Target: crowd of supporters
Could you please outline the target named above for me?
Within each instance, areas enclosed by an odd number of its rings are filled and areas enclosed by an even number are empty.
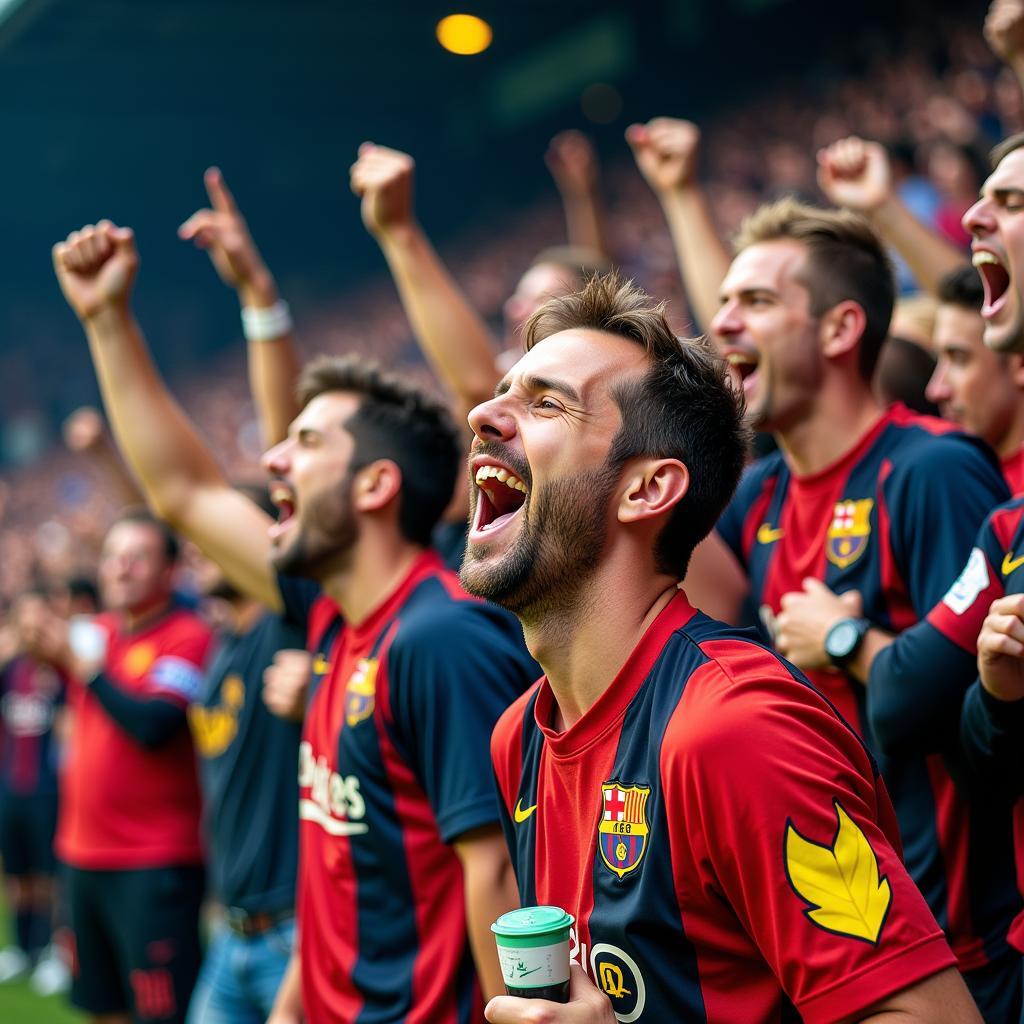
[[[73,975],[72,1001],[95,1017],[147,1021],[472,1021],[503,988],[488,925],[517,902],[559,904],[576,916],[569,1011],[543,1017],[500,995],[486,1009],[488,1021],[709,1020],[914,1020],[1024,1021],[1021,671],[1024,607],[1015,593],[1024,527],[1024,376],[1011,217],[1024,190],[1024,2],[995,0],[985,25],[944,23],[873,52],[856,76],[776,89],[698,126],[680,109],[627,128],[620,153],[604,161],[577,131],[554,137],[545,158],[561,197],[453,244],[442,260],[416,220],[415,156],[367,142],[354,155],[348,183],[391,274],[355,297],[292,317],[220,171],[206,172],[209,203],[179,228],[239,299],[248,352],[167,389],[130,308],[144,238],[99,219],[54,246],[55,275],[87,338],[106,412],[82,408],[64,424],[65,448],[0,483],[0,840],[18,941],[0,954],[0,982],[27,974],[47,993]],[[199,922],[205,883],[215,906],[203,961]],[[468,414],[472,433],[470,493],[461,480]],[[714,620],[759,628],[758,643]],[[686,823],[659,847],[658,827]],[[587,801],[602,809],[592,837]]]

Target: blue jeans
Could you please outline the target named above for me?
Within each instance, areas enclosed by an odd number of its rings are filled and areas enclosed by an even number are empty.
[[[261,934],[247,938],[234,934],[222,923],[218,924],[211,938],[189,1007],[186,1024],[265,1024],[294,947],[295,933],[294,918],[281,922]]]

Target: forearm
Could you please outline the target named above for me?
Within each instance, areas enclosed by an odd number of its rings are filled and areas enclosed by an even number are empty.
[[[706,332],[719,307],[720,287],[731,262],[728,250],[720,237],[713,221],[707,200],[700,186],[690,185],[661,197],[663,210],[671,232],[684,288],[701,330]]]
[[[394,229],[379,240],[416,338],[439,379],[468,409],[491,398],[499,376],[496,366],[496,355],[489,330],[460,289],[419,227],[412,225],[402,229]]]
[[[295,382],[302,367],[293,330],[277,337],[247,343],[247,360],[250,389],[260,426],[263,444],[270,448],[285,438],[290,424],[300,411],[295,393]],[[239,297],[242,308],[267,309],[273,306],[279,298],[274,278],[267,272],[239,288]]]
[[[147,350],[139,327],[129,310],[106,307],[86,322],[86,332],[109,420],[120,450],[140,483],[146,498],[159,515],[174,524],[192,488],[208,484],[225,483],[222,471],[166,388]]]
[[[1024,788],[1024,701],[1000,701],[985,690],[980,681],[975,681],[968,691],[961,714],[960,727],[961,744],[967,761],[976,777],[988,785],[993,785],[1013,795],[1019,795]]]
[[[154,749],[166,742],[183,729],[187,723],[185,709],[167,700],[156,697],[140,698],[127,693],[102,672],[89,683],[89,688],[108,714],[121,728],[146,749]]]
[[[292,954],[287,968],[279,986],[272,1010],[267,1024],[298,1024],[302,1019],[301,978],[301,959],[297,948]]]
[[[965,265],[966,256],[951,243],[918,220],[897,196],[893,195],[884,203],[868,214],[868,220],[885,242],[890,245],[902,256],[922,288],[933,294],[937,293],[942,279],[951,271]]]
[[[871,627],[865,635],[859,647],[852,658],[845,665],[846,672],[859,682],[866,684],[869,678],[872,666],[878,655],[892,644],[896,637],[877,627]]]
[[[605,258],[610,257],[605,228],[605,220],[598,191],[594,188],[584,192],[573,193],[565,192],[561,193],[566,222],[568,243],[572,246],[589,250]]]

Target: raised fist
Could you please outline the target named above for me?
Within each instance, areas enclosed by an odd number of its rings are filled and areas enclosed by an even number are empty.
[[[985,20],[984,35],[994,53],[1007,63],[1012,63],[1024,56],[1024,0],[993,0]]]
[[[71,451],[77,453],[85,453],[91,451],[100,445],[105,438],[106,428],[102,415],[94,407],[84,406],[75,410],[63,423],[62,432],[66,447]]]
[[[350,183],[352,191],[362,199],[361,212],[363,222],[368,231],[376,237],[387,234],[391,230],[411,225],[413,221],[413,180],[415,163],[411,156],[399,151],[376,145],[365,141],[359,148],[357,161],[350,167]]]
[[[107,219],[95,225],[88,225],[68,236],[67,240],[54,246],[52,252],[54,266],[59,283],[66,299],[80,320],[87,320],[107,308],[127,308],[139,261],[132,229],[117,227]]]
[[[889,157],[883,145],[852,136],[834,143],[818,152],[818,185],[832,203],[865,214],[878,208],[892,196],[892,178]]]
[[[199,210],[178,228],[178,236],[184,240],[194,242],[197,247],[206,251],[224,284],[237,290],[256,289],[270,290],[274,288],[271,277],[251,236],[245,221],[218,168],[209,168],[204,174],[204,181],[212,207]],[[261,295],[253,298],[261,305],[271,304],[276,299],[276,290],[274,295]]]
[[[302,721],[305,712],[312,658],[306,650],[283,649],[276,652],[272,663],[265,669],[263,679],[263,700],[268,709],[278,717],[293,721]]]
[[[551,141],[545,154],[545,162],[560,191],[569,194],[587,194],[596,187],[598,176],[598,160],[590,139],[581,132],[574,130],[566,130],[556,135]]]
[[[39,660],[58,665],[65,665],[70,659],[67,624],[52,612],[43,597],[33,594],[21,596],[14,607],[13,625],[19,639],[22,650]]]
[[[700,139],[700,131],[696,124],[685,120],[663,117],[658,117],[644,124],[633,124],[626,130],[626,139],[631,148],[639,170],[655,192],[662,194],[687,187],[695,183]]]

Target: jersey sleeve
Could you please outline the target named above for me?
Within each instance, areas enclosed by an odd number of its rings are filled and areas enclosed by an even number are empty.
[[[947,435],[920,446],[906,463],[893,471],[882,486],[890,518],[894,559],[907,588],[911,605],[919,618],[925,617],[947,592],[968,558],[979,530],[991,509],[1010,498],[1006,484],[995,464],[977,444],[959,435]]]
[[[902,864],[894,813],[867,750],[818,693],[783,667],[765,668],[766,654],[752,645],[720,640],[717,659],[694,672],[668,732],[661,765],[670,819],[687,824],[671,837],[677,885],[703,888],[713,916],[727,903],[807,1024],[821,1024],[847,1018],[956,963],[939,928]],[[696,683],[697,697],[686,700]],[[695,869],[701,878],[684,877]]]
[[[1024,701],[1006,702],[995,699],[984,689],[979,681],[974,681],[964,701],[961,717],[961,742],[966,759],[974,775],[986,786],[1015,799],[1024,793]]]
[[[185,706],[198,699],[201,692],[203,677],[203,669],[212,639],[211,632],[190,616],[188,620],[182,620],[172,635],[167,637],[149,669],[140,689],[146,694],[166,699],[181,706]]]
[[[469,830],[501,821],[490,756],[490,736],[499,717],[539,674],[524,645],[517,624],[499,611],[474,603],[466,602],[446,607],[444,616],[424,616],[400,629],[386,657],[394,725],[400,742],[430,803],[443,841],[450,843]]]
[[[748,522],[765,488],[766,483],[770,476],[772,456],[767,456],[754,463],[745,470],[735,494],[722,513],[716,524],[715,531],[746,570],[748,562],[747,553],[749,546],[745,541]]]

